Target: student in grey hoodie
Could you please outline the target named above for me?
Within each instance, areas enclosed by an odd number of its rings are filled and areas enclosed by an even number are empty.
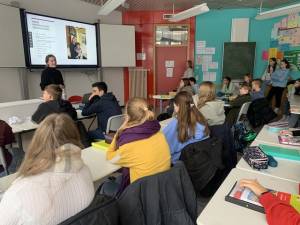
[[[224,103],[223,101],[219,100],[216,99],[216,89],[215,85],[211,82],[207,81],[200,84],[199,89],[199,94],[193,96],[194,102],[198,109],[203,115],[206,119],[209,126],[219,125],[223,124],[225,120]]]

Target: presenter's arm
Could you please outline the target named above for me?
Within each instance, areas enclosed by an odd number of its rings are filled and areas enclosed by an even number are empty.
[[[57,69],[58,73],[59,84],[63,86],[63,89],[65,85],[64,82],[62,74],[62,73],[58,70]]]
[[[43,70],[41,77],[41,79],[40,86],[42,91],[44,90],[47,85],[49,85],[49,80],[48,75],[46,70]]]

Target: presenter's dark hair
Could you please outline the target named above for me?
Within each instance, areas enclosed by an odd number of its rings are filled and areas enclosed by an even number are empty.
[[[107,84],[104,82],[95,82],[97,83],[93,83],[92,86],[92,87],[96,87],[100,90],[103,90],[105,94],[106,92],[107,94]]]
[[[48,54],[45,58],[45,62],[46,64],[50,61],[48,60],[53,57],[55,60],[56,62],[56,57],[52,54]]]

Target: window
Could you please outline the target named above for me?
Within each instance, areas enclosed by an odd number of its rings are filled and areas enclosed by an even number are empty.
[[[159,25],[157,26],[156,27],[156,45],[163,46],[183,46],[188,45],[188,39],[189,29],[188,25]]]

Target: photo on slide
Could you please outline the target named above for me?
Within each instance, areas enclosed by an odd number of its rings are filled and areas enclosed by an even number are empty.
[[[84,28],[70,26],[66,26],[66,38],[68,53],[68,59],[72,59],[85,60],[87,59],[87,49],[86,44],[87,46],[86,39],[86,29]]]

